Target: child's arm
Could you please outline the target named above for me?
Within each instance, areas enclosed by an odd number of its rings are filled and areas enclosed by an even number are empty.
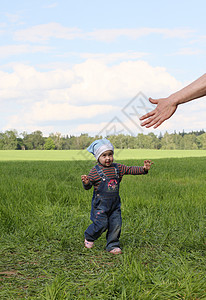
[[[88,190],[89,189],[93,186],[92,185],[87,175],[81,175],[81,177],[84,189]]]
[[[154,163],[150,160],[146,160],[145,159],[143,168],[145,171],[149,171],[151,167],[151,165]]]
[[[121,178],[125,175],[144,175],[148,173],[148,171],[153,163],[149,160],[145,160],[144,165],[145,166],[128,166],[121,164],[117,164],[119,168]]]

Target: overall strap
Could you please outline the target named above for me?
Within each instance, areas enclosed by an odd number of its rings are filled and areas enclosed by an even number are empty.
[[[105,177],[106,177],[102,170],[99,166],[100,165],[95,165],[95,169],[96,167],[97,172],[104,182],[106,179]]]
[[[117,178],[119,178],[119,168],[117,164],[118,163],[113,163],[113,165],[115,169],[115,173]]]
[[[100,169],[99,165],[96,165],[95,167],[100,177],[105,181],[106,177],[106,176],[103,172],[101,168]],[[119,180],[119,168],[117,164],[115,163],[113,163],[113,164],[115,171],[116,176]]]

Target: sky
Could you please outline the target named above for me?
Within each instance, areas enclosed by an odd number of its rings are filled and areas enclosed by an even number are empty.
[[[78,0],[74,1],[66,0],[2,0],[0,15],[0,132],[16,129],[19,134],[25,132],[29,133],[39,130],[46,136],[50,134],[59,132],[63,135],[78,135],[86,133],[92,136],[99,135],[105,136],[111,134],[125,134],[136,135],[140,133],[147,134],[151,132],[158,133],[205,130],[206,97],[179,106],[175,114],[156,129],[140,127],[139,117],[154,108],[148,101],[148,97],[158,98],[168,96],[195,80],[206,72],[206,25],[205,20],[206,2],[202,0],[163,1],[107,0],[102,1],[94,0]]]

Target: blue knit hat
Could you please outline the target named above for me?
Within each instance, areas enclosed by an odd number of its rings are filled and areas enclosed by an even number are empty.
[[[113,151],[114,154],[114,148],[110,141],[106,139],[102,139],[98,140],[95,140],[87,149],[87,151],[93,154],[98,161],[99,156],[104,152],[109,150]]]

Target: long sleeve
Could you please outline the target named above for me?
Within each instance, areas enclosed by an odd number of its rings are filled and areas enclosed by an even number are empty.
[[[121,177],[125,175],[144,175],[148,173],[148,171],[145,171],[143,167],[144,166],[128,166],[120,164],[118,164],[119,169],[120,171],[120,175]]]
[[[86,184],[82,183],[83,184],[83,188],[86,190],[87,190],[91,189],[92,185],[92,183],[90,181],[89,184],[85,185]]]

